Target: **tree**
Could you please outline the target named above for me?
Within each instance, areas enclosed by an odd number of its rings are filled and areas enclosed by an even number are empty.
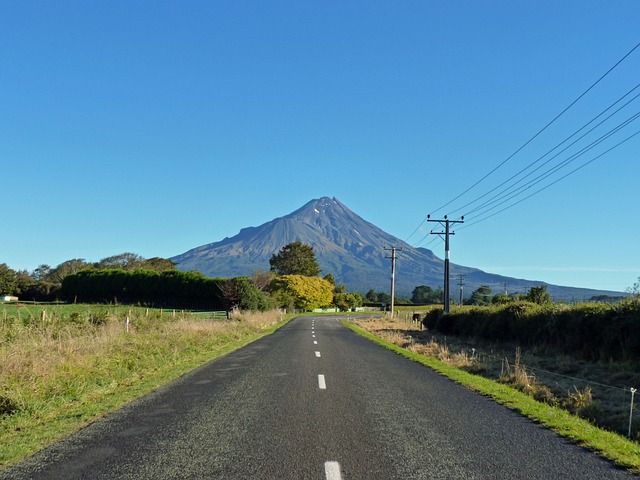
[[[95,264],[95,268],[100,269],[121,269],[127,271],[132,271],[141,267],[144,261],[144,258],[137,254],[126,252],[124,253],[104,258]]]
[[[330,283],[335,286],[336,285],[336,281],[334,277],[331,273],[327,273],[323,278]]]
[[[498,293],[493,296],[491,300],[491,303],[495,305],[501,305],[509,303],[513,301],[513,298],[512,298],[507,295],[503,293]]]
[[[54,269],[50,271],[47,280],[55,285],[60,286],[65,277],[71,275],[75,274],[83,270],[91,268],[91,264],[87,263],[84,259],[71,259],[60,264]]]
[[[637,281],[634,283],[632,287],[627,287],[626,292],[632,295],[636,296],[640,296],[640,277],[638,277]]]
[[[270,302],[266,295],[257,288],[253,280],[248,277],[242,276],[218,281],[217,285],[222,295],[227,310],[231,310],[237,308],[243,310],[258,311],[265,311],[271,306]]]
[[[274,275],[273,272],[270,272],[262,270],[255,270],[252,275],[252,279],[256,287],[260,291],[268,291],[268,287],[272,280]]]
[[[336,307],[342,311],[346,311],[357,306],[361,306],[361,302],[359,305],[356,305],[357,301],[353,295],[356,295],[348,292],[345,284],[339,284],[338,285],[334,285],[332,305]],[[361,294],[356,294],[359,295],[361,300],[362,298]]]
[[[412,303],[417,304],[421,304],[430,303],[431,298],[433,293],[433,289],[430,286],[422,285],[414,288],[411,298]]]
[[[29,299],[44,301],[49,301],[55,299],[61,284],[53,282],[52,278],[54,270],[48,264],[42,264],[35,269],[32,273],[32,277],[35,282],[27,288],[23,290],[23,296]]]
[[[372,288],[366,293],[365,297],[369,303],[370,302],[375,303],[379,301],[377,292]]]
[[[434,291],[431,286],[422,285],[414,288],[410,301],[415,304],[438,304],[443,302],[443,290],[439,287]]]
[[[21,295],[29,291],[35,284],[34,280],[27,270],[21,270],[16,272],[16,294]]]
[[[337,285],[333,284],[334,286],[334,294],[338,294],[347,293],[347,290],[346,285],[342,284]]]
[[[293,242],[283,247],[278,254],[274,254],[269,261],[270,265],[270,270],[280,275],[301,275],[310,277],[314,277],[320,274],[321,270],[316,260],[315,254],[311,246],[298,242]]]
[[[145,270],[149,270],[157,272],[169,271],[175,269],[176,263],[170,260],[164,258],[158,257],[154,257],[142,260],[139,267]]]
[[[389,303],[390,299],[390,295],[383,292],[376,291],[372,288],[366,293],[365,298],[369,303]]]
[[[533,303],[536,303],[540,305],[551,303],[550,295],[547,291],[547,285],[542,285],[538,287],[531,287],[531,288],[528,294],[524,296],[524,299]]]
[[[472,305],[489,305],[491,297],[491,288],[486,285],[482,285],[472,293],[470,299],[468,303]]]
[[[363,296],[359,293],[354,292],[352,293],[342,292],[334,294],[333,304],[342,311],[348,311],[358,307],[362,306],[363,302]]]
[[[15,291],[17,283],[16,280],[16,272],[12,269],[5,263],[0,264],[0,294],[7,295],[12,295],[16,293]]]
[[[311,310],[321,307],[330,305],[333,299],[333,285],[319,277],[313,277],[301,275],[282,275],[275,278],[272,282],[270,287],[272,294],[281,306],[288,307],[292,305],[303,310]]]
[[[33,276],[35,280],[39,282],[42,281],[48,281],[52,271],[52,267],[46,264],[43,264],[39,266],[33,271]]]
[[[391,298],[390,294],[383,292],[377,292],[379,302],[382,303],[389,305],[391,302]]]

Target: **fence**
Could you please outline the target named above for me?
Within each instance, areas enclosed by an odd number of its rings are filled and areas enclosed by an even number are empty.
[[[520,367],[524,369],[529,376],[549,388],[554,394],[565,398],[579,395],[589,390],[593,400],[591,408],[580,415],[603,428],[625,434],[630,438],[640,439],[640,418],[634,419],[636,409],[635,399],[637,376],[632,372],[621,369],[616,373],[609,374],[608,378],[620,385],[612,385],[591,379],[581,378],[578,373],[581,367],[595,373],[601,369],[599,377],[607,376],[607,369],[611,369],[611,364],[573,360],[569,357],[537,356],[540,365],[532,366],[534,355],[529,354],[524,356]],[[481,375],[498,381],[506,363],[513,365],[517,362],[515,351],[509,354],[499,353],[493,350],[484,351],[473,344],[472,340],[434,334],[428,338],[445,345],[452,352],[465,353],[485,370]],[[424,330],[421,313],[403,312],[394,319],[410,327],[407,332],[416,340],[425,340],[424,335],[418,339],[419,332]]]

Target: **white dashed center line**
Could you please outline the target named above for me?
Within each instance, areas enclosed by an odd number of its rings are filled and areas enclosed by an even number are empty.
[[[318,342],[314,340],[313,344],[314,342],[314,345],[316,345],[318,344]]]
[[[319,351],[315,351],[315,356],[317,357],[321,357],[321,353]]]
[[[326,480],[340,480],[342,479],[340,467],[340,463],[333,461],[326,461],[325,464],[325,472]]]
[[[318,376],[318,384],[320,389],[326,389],[326,387],[325,376],[321,374],[319,375]]]

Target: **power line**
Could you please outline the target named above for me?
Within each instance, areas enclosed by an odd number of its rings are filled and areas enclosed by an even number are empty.
[[[529,195],[488,216],[479,219],[460,228],[466,228],[481,222],[507,210],[520,203],[543,191],[567,177],[578,171],[621,145],[625,143],[639,134],[640,134],[640,130],[629,136],[612,147],[571,171],[566,174]]]
[[[474,204],[516,178],[564,144],[620,102],[634,91],[640,87],[639,83],[617,100],[602,111],[596,116],[573,133],[537,159],[492,189],[453,211],[450,213],[455,213]],[[584,138],[635,100],[640,97],[639,93],[577,139],[543,163],[538,167],[510,186],[502,190],[498,195],[509,190],[544,166]],[[465,212],[467,216],[476,210],[469,212]]]
[[[514,187],[523,181],[529,176],[544,166],[546,162],[512,185],[475,208],[465,214],[465,217],[482,210],[486,208],[486,213],[516,197],[533,186],[541,182],[576,160],[636,120],[640,117],[640,111],[626,119],[626,120],[567,158],[554,166],[546,170],[523,185],[510,192]],[[492,207],[489,206],[498,203]],[[613,150],[609,149],[607,152]]]
[[[424,241],[431,236],[431,232],[429,232],[423,237],[417,243],[413,245],[415,249],[416,248]],[[438,239],[441,239],[438,237],[433,237],[432,239],[424,248],[437,242]],[[425,219],[425,223],[427,221],[426,217]]]
[[[433,214],[441,210],[455,201],[467,193],[491,175],[510,160],[521,151],[555,122],[579,101],[608,75],[640,46],[640,41],[628,52],[610,68],[593,83],[573,101],[549,122],[514,152],[489,172],[461,193],[430,213]]]
[[[427,219],[425,218],[408,237],[404,240],[406,244],[408,241],[414,234],[418,232],[421,227],[426,223]]]

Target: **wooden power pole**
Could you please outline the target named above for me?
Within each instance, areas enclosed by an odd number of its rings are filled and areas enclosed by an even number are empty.
[[[391,297],[390,316],[392,320],[394,313],[395,277],[395,272],[396,252],[403,250],[400,248],[393,247],[389,248],[385,248],[384,250],[391,250],[391,257],[385,257],[391,259]]]
[[[456,234],[450,231],[450,224],[460,223],[464,223],[464,216],[459,220],[449,220],[446,215],[440,220],[431,220],[429,214],[426,219],[430,222],[437,222],[444,226],[445,230],[444,232],[431,232],[431,234],[444,235],[445,239],[445,249],[444,272],[444,313],[449,313],[450,309],[450,296],[449,273],[450,254],[449,243],[449,236]]]

